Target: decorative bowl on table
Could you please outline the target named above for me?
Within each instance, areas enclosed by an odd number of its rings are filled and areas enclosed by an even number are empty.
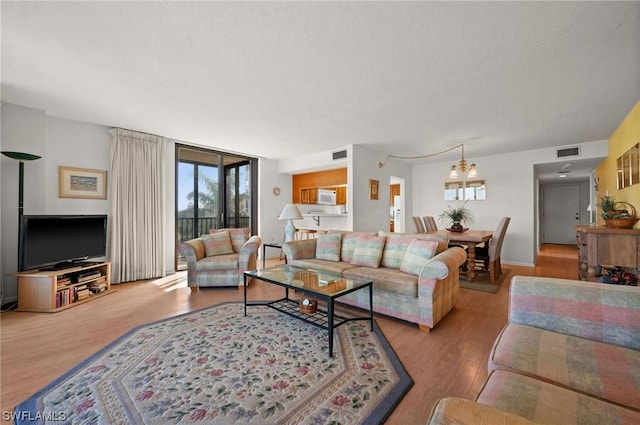
[[[299,303],[300,307],[300,311],[305,314],[313,314],[316,312],[317,308],[317,300],[318,299],[305,296],[301,296]]]
[[[626,202],[615,202],[611,208],[602,215],[605,222],[606,227],[621,229],[631,229],[638,222],[638,218],[636,218],[636,210],[634,206]],[[630,206],[631,211],[628,210]]]
[[[469,230],[469,228],[446,228],[447,231],[452,232],[461,233],[465,232]]]

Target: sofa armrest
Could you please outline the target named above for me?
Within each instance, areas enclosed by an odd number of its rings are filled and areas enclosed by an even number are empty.
[[[239,268],[244,271],[249,269],[255,267],[255,256],[257,256],[258,249],[261,245],[261,237],[254,235],[249,238],[243,245],[240,250],[239,255]],[[252,257],[254,257],[254,261],[250,261]],[[252,267],[251,264],[254,264]]]
[[[287,262],[291,264],[296,260],[303,259],[315,258],[316,247],[317,243],[317,239],[313,238],[314,239],[296,240],[284,243],[282,248],[287,258]]]
[[[466,252],[461,247],[451,247],[435,256],[426,263],[420,273],[420,278],[445,279],[449,274],[451,270],[459,268],[466,261],[467,257]]]
[[[636,287],[606,284],[574,280],[526,276],[514,276],[511,282],[510,291],[509,322],[515,323],[620,346],[640,351],[640,289]]]
[[[517,415],[499,410],[491,406],[484,405],[470,400],[452,397],[448,397],[438,401],[433,410],[429,420],[428,425],[484,425],[489,424],[512,425],[532,425],[536,423]]]

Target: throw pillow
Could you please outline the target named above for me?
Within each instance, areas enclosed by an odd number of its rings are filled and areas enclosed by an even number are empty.
[[[244,244],[250,237],[250,228],[221,228],[223,229],[213,230],[210,231],[211,234],[218,232],[224,231],[228,231],[232,246],[235,253],[239,253]]]
[[[234,251],[231,243],[230,236],[228,231],[222,231],[211,234],[206,235],[202,235],[202,239],[204,243],[205,247],[205,252],[207,257],[212,256],[228,254],[232,254]]]
[[[315,259],[319,259],[331,261],[340,261],[341,243],[342,235],[339,233],[334,233],[330,234],[324,234],[318,235],[317,239]]]
[[[400,271],[415,275],[419,275],[426,262],[432,258],[438,247],[438,242],[436,241],[413,239],[409,245],[406,251],[400,267]]]
[[[385,237],[373,236],[361,236],[357,238],[352,258],[350,263],[355,265],[374,268],[378,268],[380,263],[385,241]]]

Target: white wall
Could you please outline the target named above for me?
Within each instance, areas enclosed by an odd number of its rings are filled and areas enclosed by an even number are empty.
[[[389,206],[391,177],[403,178],[405,182],[403,189],[407,195],[413,193],[413,188],[411,167],[399,161],[391,159],[381,168],[377,164],[384,159],[385,155],[379,152],[371,150],[360,145],[351,145],[352,153],[350,157],[351,166],[348,171],[349,191],[352,202],[351,215],[352,229],[356,231],[370,231],[389,230],[389,221],[390,213]],[[369,200],[369,179],[379,180],[379,195],[378,200]],[[413,211],[413,196],[405,196],[405,211]],[[407,217],[411,214],[405,214],[404,221],[405,229],[411,229]]]
[[[9,158],[2,155],[0,158],[2,165],[1,195],[2,199],[1,221],[2,233],[2,251],[1,255],[2,269],[2,304],[17,300],[17,280],[14,274],[18,271],[18,187],[19,163],[15,160]],[[44,111],[37,110],[4,103],[1,110],[2,122],[0,145],[0,150],[24,152],[46,157],[46,115]],[[34,214],[46,212],[46,166],[45,157],[37,160],[24,162],[24,214]]]
[[[25,162],[24,203],[24,214],[111,214],[110,187],[108,182],[107,200],[58,198],[58,166],[67,166],[103,170],[109,170],[111,138],[109,127],[68,120],[47,116],[47,112],[4,103],[1,110],[2,123],[0,145],[0,150],[26,152],[42,156],[40,160]],[[1,159],[2,189],[0,209],[1,215],[2,252],[1,252],[3,303],[17,300],[17,281],[14,275],[17,271],[18,216],[18,162],[2,155]],[[165,176],[166,192],[166,203],[165,224],[167,229],[173,229],[175,225],[175,147],[173,142],[166,147],[166,172]],[[175,273],[175,235],[170,230],[165,237],[165,261],[167,274]]]
[[[111,206],[111,198],[108,194],[107,200],[93,199],[58,198],[58,166],[65,166],[101,170],[109,170],[111,137],[108,127],[74,121],[65,120],[47,116],[47,138],[44,157],[45,171],[45,210],[41,213],[52,214],[109,214]],[[107,191],[111,190],[108,185]]]
[[[350,145],[345,148],[347,152],[347,160],[332,161],[332,151],[326,151],[296,158],[279,161],[278,172],[292,174],[342,167],[347,167],[347,193],[348,229],[356,231],[370,231],[389,230],[389,212],[390,184],[392,176],[405,179],[405,183],[403,189],[405,194],[410,194],[412,190],[412,178],[411,167],[399,161],[390,159],[383,168],[378,168],[378,162],[383,161],[387,154],[371,150],[361,145]],[[369,199],[369,179],[379,180],[379,193],[378,200]],[[411,196],[405,196],[405,211],[412,211],[412,201]],[[406,217],[410,214],[405,214],[405,229],[411,229]],[[290,189],[285,199],[292,199]]]
[[[282,242],[283,238],[285,222],[278,219],[286,203],[290,203],[292,198],[292,176],[288,174],[282,174],[278,172],[279,162],[261,158],[259,161],[259,192],[258,197],[259,201],[258,212],[258,225],[259,233],[264,243]],[[265,252],[267,258],[278,256],[279,252],[271,248]],[[275,187],[280,188],[280,194],[276,195],[272,192]],[[262,255],[262,250],[260,250],[260,258]]]
[[[537,240],[538,218],[537,220],[539,186],[534,174],[534,165],[555,162],[566,162],[567,158],[561,159],[556,158],[555,148],[549,148],[484,157],[466,158],[476,163],[479,175],[477,179],[484,179],[487,187],[487,199],[483,201],[469,201],[467,205],[473,214],[472,228],[494,230],[500,217],[511,216],[511,221],[504,242],[501,258],[503,263],[528,266],[534,266],[538,247]],[[456,201],[443,201],[444,183],[448,178],[451,161],[413,166],[413,181],[422,183],[416,183],[412,192],[413,208],[411,215],[431,215],[437,218],[448,205],[456,205]],[[581,143],[581,159],[603,157],[607,157],[607,141]],[[442,228],[446,224],[439,221],[438,225]]]

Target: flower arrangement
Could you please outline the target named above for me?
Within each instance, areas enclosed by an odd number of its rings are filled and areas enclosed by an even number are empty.
[[[448,209],[441,213],[438,218],[440,220],[447,220],[451,222],[450,229],[454,231],[461,231],[463,228],[462,223],[467,224],[472,222],[472,217],[471,212],[466,206],[466,201],[461,205],[454,207],[448,206]]]
[[[618,228],[626,228],[624,229],[632,228],[637,223],[636,212],[635,208],[630,204],[626,202],[616,202],[615,198],[608,195],[606,195],[601,198],[599,205],[598,205],[602,211],[601,215],[604,220],[607,227]],[[628,208],[632,209],[630,212]]]
[[[606,195],[601,198],[599,205],[598,205],[602,211],[601,215],[603,219],[607,219],[614,218],[614,214],[616,201],[614,197]]]

